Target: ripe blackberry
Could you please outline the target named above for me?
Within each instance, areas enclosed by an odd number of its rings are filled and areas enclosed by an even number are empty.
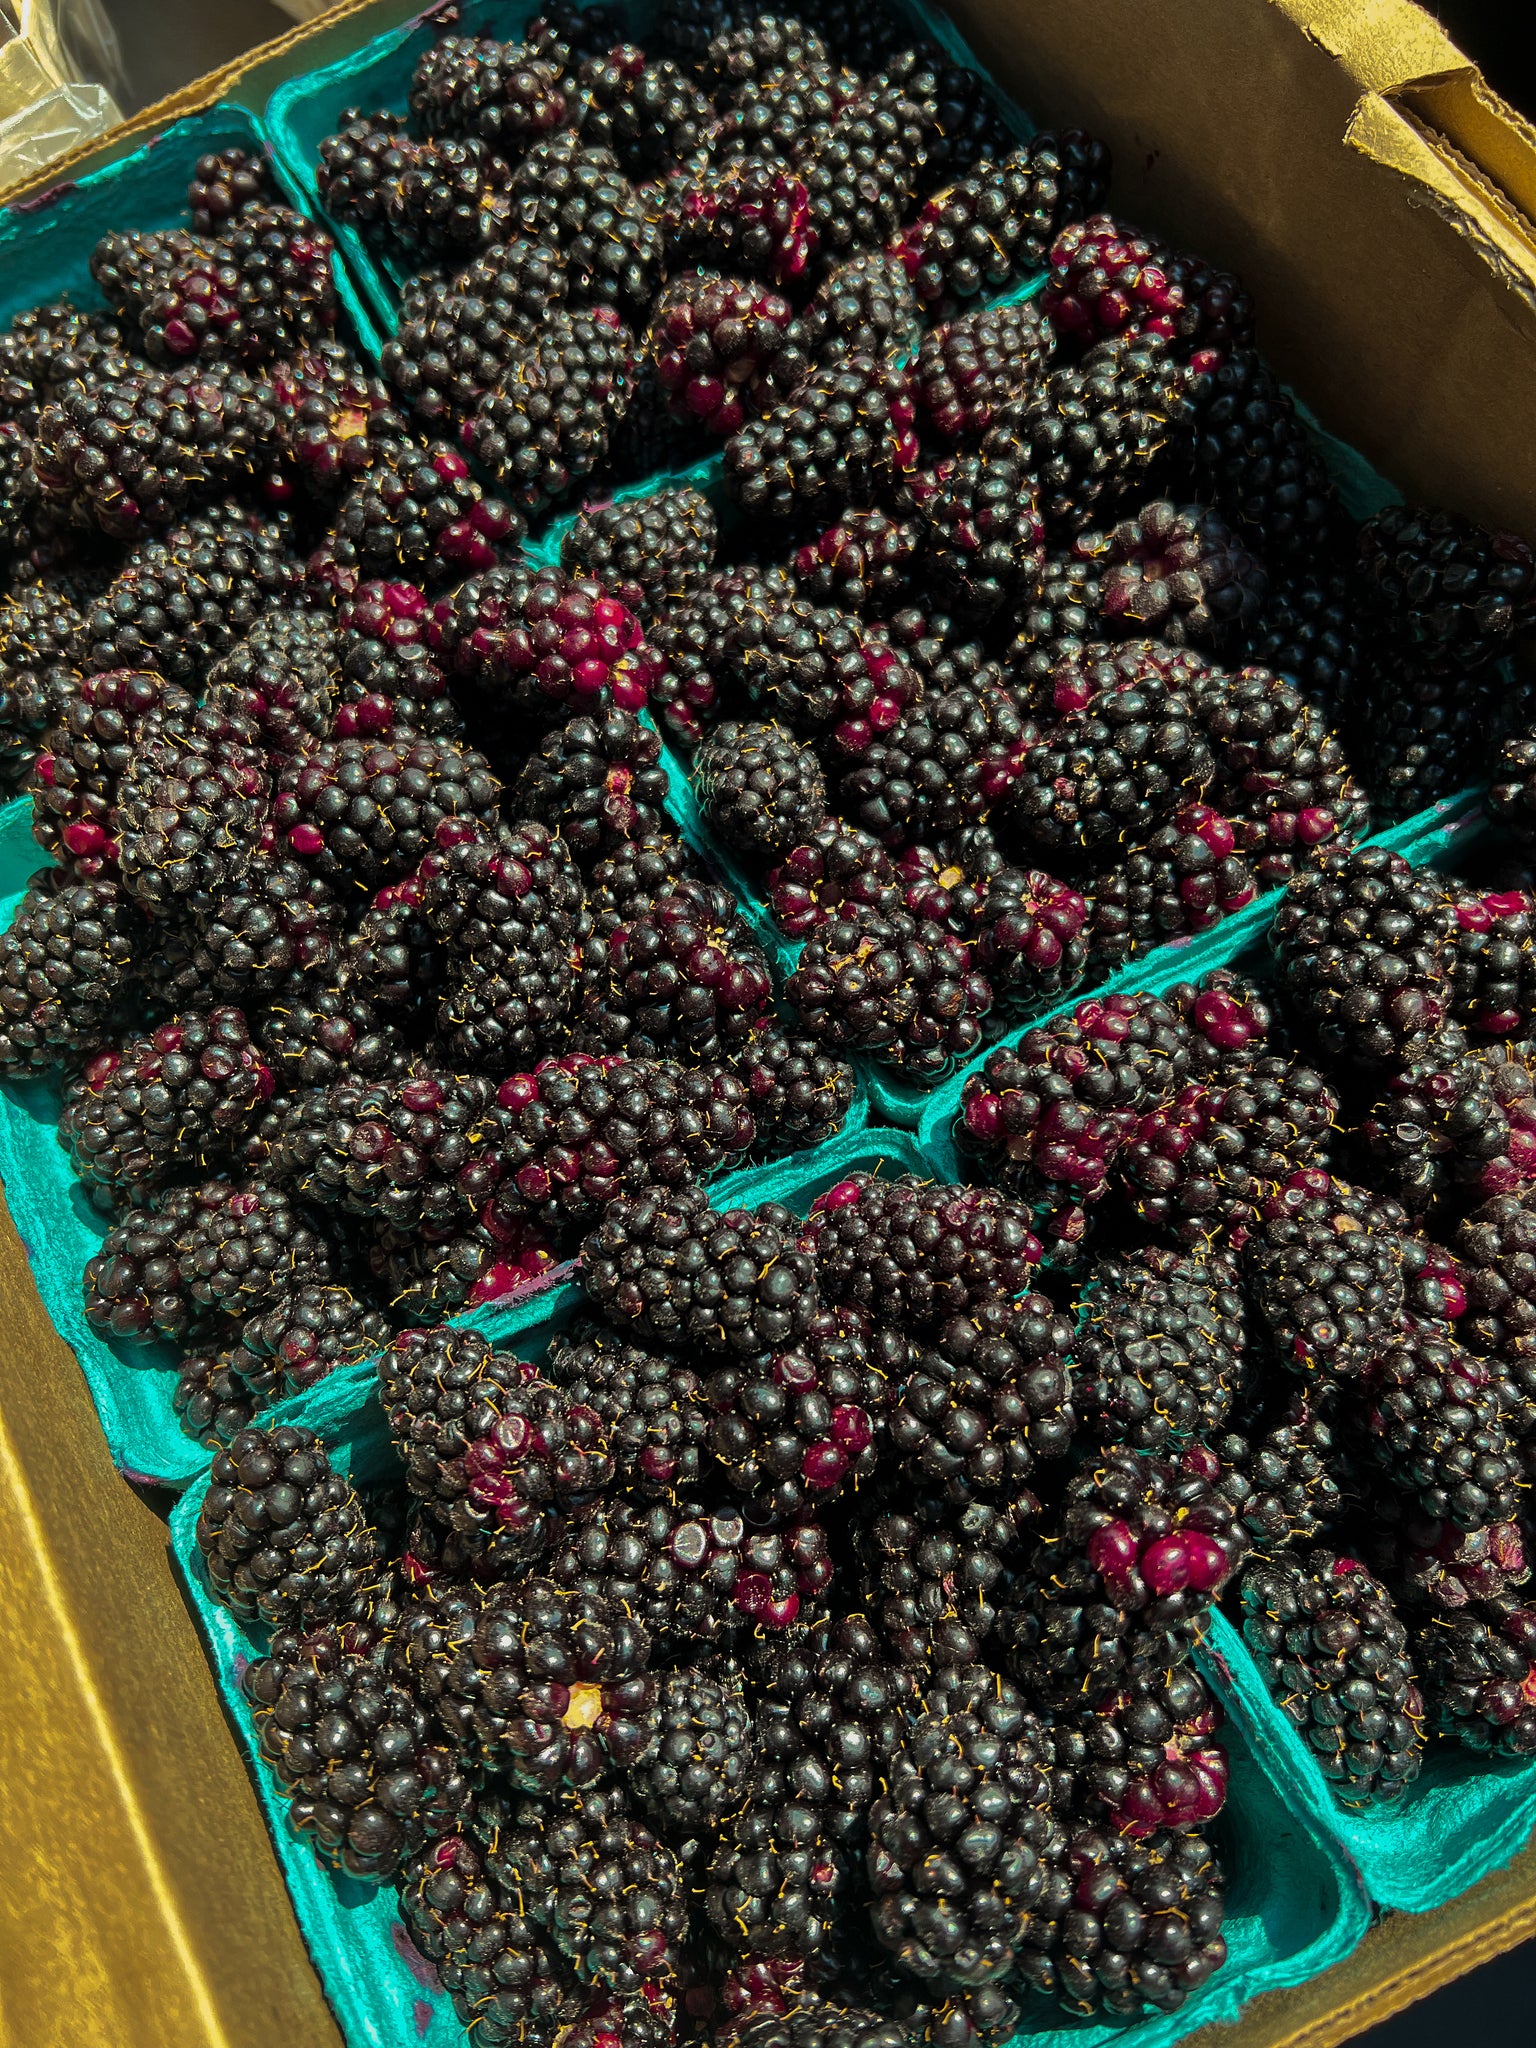
[[[183,1355],[172,1396],[174,1409],[184,1433],[210,1451],[229,1444],[237,1434],[250,1426],[261,1405],[239,1370],[240,1352],[212,1350]]]
[[[508,708],[535,714],[546,725],[611,705],[635,713],[644,707],[652,667],[637,618],[598,583],[570,578],[562,569],[509,565],[470,579],[436,604],[429,631],[431,648],[458,683],[460,694],[485,726],[504,718]]]
[[[1024,756],[1009,796],[1009,812],[1021,830],[1041,846],[1093,849],[1125,838],[1146,837],[1158,823],[1198,796],[1211,778],[1214,765],[1191,699],[1150,673],[1138,683],[1096,696],[1083,710],[1062,716]]]
[[[260,1752],[289,1803],[289,1821],[323,1860],[353,1877],[377,1882],[388,1878],[426,1843],[455,1825],[471,1798],[470,1774],[450,1747],[432,1734],[426,1711],[386,1670],[387,1639],[377,1624],[349,1619],[300,1634],[286,1630],[274,1639],[272,1653],[249,1664],[241,1683],[254,1710]]]
[[[659,898],[674,893],[681,884],[702,884],[706,879],[696,853],[673,831],[668,829],[645,833],[618,848],[594,867],[588,881],[589,900],[596,920],[605,926],[651,908]]]
[[[984,294],[992,296],[1041,263],[1063,223],[1089,214],[1108,188],[1109,155],[1104,145],[1083,131],[1070,129],[1036,135],[998,161],[980,160],[959,182],[931,196],[894,243],[921,302],[946,318]]]
[[[187,190],[187,205],[195,233],[215,233],[223,223],[270,195],[270,165],[265,155],[236,147],[199,158]]]
[[[1536,551],[1514,534],[1490,531],[1455,513],[1397,504],[1375,514],[1360,528],[1357,584],[1375,630],[1419,665],[1452,663],[1462,677],[1498,654],[1536,613]]]
[[[923,696],[923,677],[880,630],[831,607],[779,600],[775,592],[747,591],[719,649],[716,667],[740,682],[751,701],[801,735],[813,736],[826,731],[842,753],[852,759],[895,724]]]
[[[907,594],[918,556],[919,536],[915,522],[892,519],[880,511],[852,512],[796,551],[791,564],[801,595],[811,604],[864,613],[884,614],[898,607]]]
[[[1243,1385],[1245,1337],[1236,1263],[1219,1255],[1199,1260],[1149,1247],[1134,1259],[1106,1257],[1090,1268],[1077,1304],[1077,1337],[1072,1349],[1076,1397],[1088,1432],[1098,1444],[1124,1443],[1152,1453],[1175,1452],[1221,1427]]]
[[[383,349],[380,364],[390,387],[418,418],[438,431],[467,420],[487,393],[507,378],[515,377],[541,320],[564,301],[569,281],[561,252],[522,234],[491,246],[451,277],[426,272],[405,289],[396,333]]]
[[[0,791],[9,794],[24,783],[39,753],[46,750],[45,735],[65,714],[78,688],[68,656],[82,621],[73,603],[41,582],[0,600]]]
[[[440,36],[420,57],[413,73],[409,98],[411,112],[427,135],[476,135],[513,158],[522,154],[535,139],[561,126],[567,115],[567,98],[561,87],[559,67],[516,42],[499,43],[490,37]]]
[[[558,249],[565,259],[572,297],[612,306],[635,323],[644,321],[661,271],[663,250],[660,226],[653,208],[623,175],[611,150],[587,144],[570,131],[540,139],[516,167],[513,184],[525,233]]]
[[[550,1228],[588,1221],[619,1193],[686,1186],[742,1157],[751,1146],[755,1128],[744,1084],[727,1070],[707,1067],[684,1068],[670,1061],[575,1055],[540,1061],[531,1073],[515,1074],[501,1085],[496,1099],[506,1115],[501,1144],[506,1164],[506,1184],[497,1205],[530,1214]]]
[[[1412,1495],[1419,1509],[1430,1518],[1470,1530],[1512,1518],[1523,1473],[1491,1366],[1453,1342],[1442,1340],[1431,1328],[1406,1327],[1378,1348],[1367,1377],[1367,1406],[1361,1418],[1372,1456],[1394,1489]]]
[[[404,1069],[408,1059],[401,1040],[367,1001],[329,989],[313,989],[301,983],[282,990],[267,1007],[257,1027],[257,1041],[281,1094],[322,1087],[344,1079],[372,1080]]]
[[[646,342],[660,389],[674,418],[723,437],[735,434],[771,400],[770,376],[790,330],[792,312],[788,301],[778,293],[746,280],[698,270],[673,278],[660,299]]]
[[[828,819],[803,843],[792,850],[767,877],[767,896],[777,925],[788,938],[801,938],[834,916],[868,909],[887,917],[900,908],[902,899],[897,871],[886,849],[871,835],[835,819]]]
[[[195,1538],[215,1597],[239,1619],[302,1629],[343,1617],[379,1564],[376,1536],[349,1481],[333,1470],[319,1438],[307,1430],[283,1426],[269,1431],[255,1428],[240,1433],[213,1461],[210,1484],[200,1507]]]
[[[1536,1751],[1536,1611],[1511,1595],[1478,1602],[1471,1613],[1430,1616],[1415,1632],[1411,1647],[1421,1675],[1426,1710],[1437,1729],[1475,1751],[1506,1757],[1527,1757]]]
[[[934,1079],[974,1052],[982,1038],[981,1020],[993,1006],[990,984],[972,967],[966,948],[948,932],[899,912],[889,915],[865,910],[840,913],[815,928],[784,986],[785,999],[795,1008],[808,1034],[825,1044],[878,1053],[918,1078]]]
[[[1240,836],[1262,882],[1273,885],[1288,880],[1300,859],[1321,845],[1346,846],[1364,834],[1371,818],[1363,793],[1353,779],[1341,745],[1328,728],[1324,715],[1297,687],[1263,670],[1245,669],[1230,677],[1212,673],[1195,686],[1201,721],[1216,758],[1218,773],[1211,790],[1212,801],[1234,821],[1252,821]]]
[[[151,669],[172,683],[196,689],[212,664],[247,633],[257,618],[292,596],[300,578],[282,525],[228,503],[212,506],[174,528],[167,536],[136,545],[106,590],[84,607],[77,659],[86,674]]]
[[[1045,1295],[1031,1292],[1012,1302],[985,1301],[943,1323],[931,1342],[916,1350],[912,1371],[892,1400],[887,1425],[891,1449],[905,1479],[969,1500],[977,1493],[997,1493],[1011,1499],[1040,1462],[1065,1455],[1077,1422],[1064,1358],[1071,1344],[1069,1325]]]
[[[1012,802],[1038,737],[1038,728],[1020,714],[1012,694],[985,671],[973,681],[926,693],[918,707],[857,750],[842,782],[842,807],[851,820],[889,844],[938,839],[983,821],[992,809]]]
[[[900,258],[882,248],[870,247],[829,268],[808,305],[797,315],[784,349],[770,367],[770,379],[781,394],[788,398],[814,367],[839,354],[858,353],[894,362],[909,355],[916,343],[920,321],[919,307]]]
[[[1331,1532],[1343,1515],[1345,1497],[1335,1473],[1344,1464],[1337,1431],[1330,1425],[1325,1403],[1304,1391],[1293,1396],[1276,1424],[1252,1440],[1231,1434],[1218,1439],[1214,1447],[1224,1463],[1232,1467],[1242,1490],[1241,1517],[1257,1548],[1267,1554],[1292,1543],[1314,1543]]]
[[[390,229],[414,255],[460,261],[507,238],[515,213],[510,191],[511,167],[483,138],[434,137],[414,144],[387,192],[384,215]]]
[[[1195,412],[1194,461],[1198,496],[1212,501],[1275,573],[1304,558],[1328,557],[1341,519],[1337,491],[1291,398],[1262,357],[1246,345],[1231,352],[1195,380],[1192,389]]]
[[[1118,2015],[1177,2011],[1225,1961],[1223,1874],[1202,1834],[1172,1830],[1139,1841],[1115,1831],[1075,1827],[1047,1873],[1039,1905],[1032,1918],[1018,1967],[1024,1980],[1072,2013],[1087,2016],[1106,2011]]]
[[[1009,1670],[1039,1698],[1062,1708],[1081,1701],[1086,1691],[1106,1681],[1142,1676],[1184,1660],[1209,1606],[1241,1564],[1251,1546],[1232,1505],[1211,1481],[1220,1464],[1198,1445],[1175,1464],[1122,1447],[1101,1451],[1070,1480],[1056,1532],[1040,1541],[1002,1619]]]
[[[9,550],[24,545],[37,509],[38,489],[32,466],[32,446],[30,437],[15,423],[0,421],[0,545]]]
[[[887,1382],[882,1367],[899,1347],[881,1344],[857,1311],[823,1309],[816,1314],[805,1337],[790,1347],[714,1369],[701,1393],[710,1414],[708,1446],[732,1484],[760,1509],[782,1516],[838,1494],[850,1480],[855,1486],[873,1473],[877,1460],[877,1432],[887,1404]]]
[[[1375,1182],[1418,1215],[1460,1192],[1473,1201],[1516,1192],[1536,1175],[1536,1087],[1528,1064],[1520,1057],[1506,1057],[1507,1048],[1467,1051],[1462,1032],[1450,1026],[1437,1036],[1427,1057],[1394,1070],[1360,1126]]]
[[[1333,724],[1352,697],[1363,654],[1360,616],[1346,574],[1326,561],[1312,565],[1304,560],[1283,580],[1272,576],[1264,606],[1246,641],[1245,658],[1297,684]]]
[[[997,307],[982,307],[929,329],[923,336],[915,369],[915,394],[926,424],[947,443],[973,444],[991,424],[998,406],[1040,379],[1051,349],[1051,331],[1033,300]]]
[[[58,1133],[79,1177],[88,1184],[114,1188],[148,1187],[166,1180],[174,1169],[210,1164],[231,1146],[273,1090],[273,1075],[252,1044],[243,1012],[231,1006],[201,1011],[186,1011],[141,1037],[98,1051],[66,1085]]]
[[[769,1160],[805,1150],[838,1133],[852,1108],[856,1085],[852,1066],[831,1054],[811,1037],[788,1035],[769,1022],[732,1059],[746,1092],[755,1125],[754,1156]]]
[[[180,718],[151,715],[140,728],[118,787],[114,821],[119,841],[119,867],[125,890],[151,914],[165,916],[178,906],[203,904],[242,879],[266,823],[270,792],[267,764],[256,726],[237,709],[208,705]]]
[[[342,644],[333,622],[316,613],[280,611],[259,617],[242,640],[209,671],[206,707],[238,714],[254,722],[261,747],[270,755],[290,756],[306,751],[310,742],[325,733],[335,709],[337,671],[340,665]]]
[[[610,306],[551,313],[518,362],[516,375],[497,384],[482,398],[462,431],[463,443],[476,460],[506,487],[513,503],[530,518],[560,498],[603,462],[612,430],[628,403],[635,356],[634,337]]]
[[[779,724],[728,721],[714,727],[695,758],[699,797],[704,816],[727,844],[760,857],[785,856],[812,834],[826,816],[826,782],[817,757]]]
[[[742,428],[726,443],[725,460],[726,485],[745,511],[779,518],[869,505],[883,489],[891,490],[916,462],[915,414],[908,373],[863,353],[851,353],[813,371],[790,398]]]
[[[752,1793],[757,1758],[753,1727],[739,1671],[727,1665],[711,1670],[666,1672],[658,1678],[655,1711],[659,1739],[655,1754],[630,1779],[634,1795],[670,1839],[680,1844],[715,1831],[744,1807]]]
[[[1484,779],[1492,772],[1511,724],[1525,724],[1503,678],[1486,671],[1471,677],[1459,668],[1450,675],[1382,648],[1366,666],[1351,708],[1352,747],[1379,817],[1402,819]]]
[[[333,220],[351,223],[360,228],[380,228],[386,223],[390,199],[418,154],[420,144],[410,135],[399,116],[388,112],[366,113],[355,106],[341,110],[336,131],[319,139],[316,187],[322,206]]]
[[[644,622],[686,598],[702,585],[713,566],[717,536],[715,515],[708,499],[690,486],[680,485],[630,500],[588,501],[561,539],[560,564],[572,577],[600,582]]]
[[[1039,1498],[1023,1487],[1007,1502],[970,1496],[963,1485],[952,1490],[958,1498],[930,1491],[913,1496],[910,1484],[898,1491],[899,1482],[881,1487],[855,1533],[862,1594],[894,1656],[907,1666],[953,1669],[976,1660],[999,1618],[996,1601],[1007,1580],[1004,1574],[1019,1561],[1021,1530],[1040,1512]]]
[[[1383,1348],[1396,1339],[1403,1310],[1406,1218],[1395,1203],[1368,1195],[1321,1171],[1306,1170],[1291,1175],[1280,1195],[1266,1202],[1259,1222],[1243,1249],[1244,1282],[1257,1325],[1264,1331],[1278,1364],[1325,1387],[1366,1373]]]
[[[449,741],[430,740],[405,733],[397,746],[356,737],[325,741],[285,766],[279,777],[271,817],[289,852],[335,882],[373,887],[411,873],[436,843],[446,821],[461,821],[465,830],[494,823],[500,787],[483,756]]]
[[[787,1793],[777,1804],[757,1800],[718,1833],[707,1870],[704,1897],[705,1911],[715,1930],[737,1955],[769,1957],[814,1954],[831,1935],[837,1902],[850,1889],[850,1862],[828,1834],[821,1811],[811,1800],[792,1797]]]
[[[1046,1205],[1058,1256],[1065,1256],[1087,1227],[1082,1207],[1102,1200],[1115,1157],[1134,1136],[1140,1119],[1175,1096],[1187,1073],[1186,1031],[1177,1014],[1159,999],[1142,995],[1114,995],[1080,1004],[1070,1017],[1028,1031],[1015,1048],[993,1051],[981,1072],[966,1079],[955,1137],[963,1150],[978,1158],[1001,1187]]]
[[[625,1051],[642,1058],[683,1053],[694,1059],[721,1060],[745,1043],[766,1018],[773,988],[767,958],[744,922],[729,891],[709,884],[684,881],[631,911],[599,916],[591,966],[585,976],[576,1047],[599,1053]]]
[[[632,2000],[642,2025],[659,2029],[648,2036],[625,2029],[623,2038],[661,2041],[673,2034],[654,2009],[668,2006],[683,1959],[680,1947],[689,1924],[678,1855],[629,1814],[623,1793],[607,1788],[563,1798],[542,1824],[532,1854],[518,1859],[524,1883],[537,1882],[551,1934],[573,1964],[578,1978],[611,1998]],[[589,2038],[595,2043],[614,2038],[600,2015]],[[498,1862],[510,1861],[498,1842]]]
[[[658,735],[629,712],[612,708],[599,716],[579,716],[543,736],[537,752],[528,753],[512,786],[511,805],[520,815],[541,821],[554,829],[579,860],[592,861],[660,827],[669,784]]]
[[[1131,337],[1099,343],[1077,364],[1062,365],[1050,374],[1037,394],[1026,392],[1000,406],[982,443],[982,452],[1010,456],[1037,482],[1044,517],[1051,526],[1072,534],[1090,523],[1100,503],[1136,486],[1160,458],[1179,454],[1190,433],[1190,411],[1183,372],[1157,337]]]
[[[257,1396],[275,1398],[304,1391],[343,1366],[357,1365],[378,1354],[389,1338],[389,1321],[381,1311],[366,1308],[347,1287],[309,1280],[285,1286],[274,1302],[260,1308],[244,1322],[236,1367],[244,1384]]]
[[[523,2048],[537,2042],[552,2042],[567,2026],[573,1995],[569,1970],[541,1924],[526,1909],[531,1902],[520,1884],[505,1885],[492,1877],[486,1850],[465,1831],[450,1832],[405,1862],[400,1885],[400,1910],[406,1933],[448,1991],[459,2020],[487,2048]]]
[[[1369,1067],[1420,1057],[1451,1010],[1457,924],[1453,901],[1443,879],[1432,870],[1412,870],[1400,856],[1378,846],[1350,852],[1323,851],[1289,884],[1272,926],[1271,942],[1296,1009],[1308,1021],[1327,1055]]]
[[[43,869],[31,879],[0,942],[0,1070],[13,1075],[48,1067],[100,1042],[132,979],[143,940],[141,921],[131,901],[111,879],[73,882],[60,870]]]
[[[1016,463],[1006,457],[960,456],[955,460],[942,485],[922,509],[924,559],[936,587],[964,618],[991,618],[1004,604],[1019,605],[1038,590],[1045,556],[1044,528],[1032,482]]]
[[[381,699],[390,714],[391,726],[413,727],[426,738],[455,740],[463,738],[461,713],[448,693],[448,680],[426,644],[429,603],[420,587],[410,583],[373,581],[362,583],[338,605],[340,690],[342,708],[375,709]]]
[[[1248,1567],[1240,1585],[1244,1632],[1278,1705],[1302,1736],[1345,1807],[1360,1808],[1398,1798],[1419,1774],[1424,1746],[1423,1705],[1409,1656],[1407,1634],[1384,1587],[1356,1560],[1323,1550],[1264,1559]]]
[[[340,1207],[354,1215],[372,1216],[404,1229],[461,1225],[472,1219],[493,1191],[503,1172],[493,1085],[482,1076],[447,1073],[417,1062],[404,1077],[372,1082],[342,1080],[301,1100],[278,1145],[279,1164],[302,1198],[320,1207]]]
[[[1496,1353],[1509,1360],[1522,1360],[1536,1350],[1536,1200],[1528,1189],[1516,1195],[1501,1195],[1482,1204],[1458,1224],[1452,1243],[1465,1289],[1467,1314],[1458,1324],[1458,1336],[1482,1353]]]
[[[1239,838],[1231,820],[1205,803],[1186,804],[1152,834],[1145,845],[1084,879],[1093,904],[1087,925],[1090,962],[1103,973],[1143,950],[1208,929],[1256,899],[1260,888],[1253,867],[1234,850]]]
[[[586,59],[579,68],[575,126],[587,145],[611,149],[628,176],[639,177],[672,171],[694,156],[707,141],[713,118],[712,108],[696,82],[667,58],[651,59],[633,44],[621,43]]]
[[[344,572],[387,577],[402,574],[415,581],[435,576],[474,575],[494,566],[499,545],[516,543],[526,529],[521,515],[505,498],[487,494],[471,474],[464,456],[444,441],[422,445],[403,439],[382,444],[373,467],[350,490],[339,505],[329,541],[335,561]]]
[[[1216,1818],[1225,1803],[1228,1779],[1228,1754],[1216,1736],[1222,1720],[1221,1709],[1194,1669],[1186,1664],[1136,1677],[1124,1686],[1108,1686],[1091,1695],[1085,1713],[1071,1720],[1058,1720],[1051,1729],[1057,1775],[1069,1781],[1070,1791],[1052,1802],[1095,1824],[1112,1824],[1133,1840],[1142,1840],[1165,1828],[1199,1828]]]
[[[1111,626],[1137,634],[1155,634],[1167,643],[1223,648],[1250,631],[1261,612],[1267,589],[1267,572],[1216,512],[1200,505],[1176,506],[1171,500],[1159,498],[1104,533],[1078,533],[1071,553],[1096,572],[1098,614]]]
[[[796,175],[806,188],[808,219],[824,261],[835,261],[852,251],[880,249],[898,229],[917,196],[918,179],[926,156],[924,110],[892,73],[878,76],[796,137],[790,153]]]
[[[802,1245],[803,1225],[778,1204],[716,1212],[700,1190],[654,1191],[615,1199],[583,1245],[581,1283],[588,1298],[614,1325],[665,1345],[679,1338],[711,1350],[751,1357],[793,1344],[807,1334],[818,1304],[813,1257]]]
[[[820,1287],[827,1300],[857,1308],[897,1330],[928,1334],[991,1303],[1013,1301],[1027,1293],[1041,1254],[1025,1207],[992,1190],[938,1186],[906,1176],[889,1181],[863,1172],[848,1176],[816,1199],[809,1221]]]
[[[1232,1078],[1193,1081],[1143,1118],[1117,1161],[1139,1216],[1183,1245],[1241,1244],[1293,1174],[1302,1169],[1325,1167],[1340,1102],[1318,1071],[1283,1055],[1257,1059],[1251,1069]]]
[[[693,263],[754,275],[779,286],[792,286],[807,275],[818,249],[818,233],[811,219],[810,190],[793,168],[766,157],[749,155],[702,168],[698,177],[670,179],[661,220],[665,246],[675,265]]]
[[[906,1971],[922,1979],[942,1977],[970,1985],[1010,1973],[1042,1881],[1040,1854],[1047,1837],[1048,1780],[1041,1766],[1044,1737],[1013,1687],[978,1669],[974,1682],[940,1690],[906,1728],[887,1772],[886,1789],[870,1811],[869,1877],[875,1896],[872,1915],[876,1936]]]
[[[552,1342],[544,1366],[545,1374],[575,1404],[597,1415],[617,1473],[630,1491],[670,1499],[695,1487],[702,1465],[709,1424],[697,1373],[670,1353],[645,1350],[597,1324],[579,1323]]]

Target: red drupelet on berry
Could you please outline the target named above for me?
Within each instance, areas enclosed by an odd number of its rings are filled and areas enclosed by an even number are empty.
[[[671,279],[655,315],[646,346],[656,365],[659,385],[675,418],[722,436],[733,435],[772,398],[767,379],[791,325],[792,308],[780,294],[755,284],[700,271]]]
[[[993,421],[997,407],[1040,378],[1051,349],[1051,331],[1033,300],[1019,304],[982,308],[930,328],[923,336],[915,370],[916,399],[929,427],[945,441],[960,444],[975,443]]]
[[[645,708],[649,657],[634,613],[597,583],[570,578],[563,569],[508,565],[473,578],[436,603],[429,628],[430,645],[461,688],[472,711],[491,723],[510,705],[550,723],[610,705],[633,713]]]

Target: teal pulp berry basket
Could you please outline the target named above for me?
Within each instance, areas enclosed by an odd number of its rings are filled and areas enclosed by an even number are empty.
[[[1027,2002],[1025,2023],[1008,2048],[1047,2048],[1047,2044],[1133,2042],[1136,2048],[1166,2048],[1202,2024],[1233,2019],[1252,1996],[1300,1983],[1350,1952],[1368,1924],[1367,1904],[1345,1853],[1309,1813],[1291,1811],[1241,1728],[1231,1743],[1231,1792],[1214,1838],[1228,1876],[1227,1964],[1178,2014],[1126,2024],[1076,2022],[1037,1998]],[[393,2048],[410,2038],[434,2048],[463,2048],[462,2028],[432,1969],[413,1948],[397,1915],[394,1896],[325,1868],[288,1823],[287,1805],[259,1753],[255,1721],[240,1684],[243,1672],[265,1647],[265,1631],[238,1622],[212,1598],[195,1540],[196,1522],[207,1480],[200,1477],[171,1517],[171,1550],[208,1650],[224,1707],[249,1763],[303,1934],[351,2048]],[[280,1419],[318,1431],[336,1464],[364,1486],[404,1480],[379,1411],[372,1365],[332,1375],[308,1394],[281,1405]],[[922,1153],[910,1133],[872,1129],[828,1144],[811,1162],[754,1169],[720,1186],[717,1202],[777,1200],[804,1214],[818,1195],[853,1171],[928,1174]],[[581,1305],[580,1289],[567,1283],[514,1310],[478,1319],[494,1343],[534,1362]]]

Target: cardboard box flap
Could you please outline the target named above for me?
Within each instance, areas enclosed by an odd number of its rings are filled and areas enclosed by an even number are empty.
[[[1467,67],[1364,96],[1353,111],[1344,135],[1348,145],[1370,160],[1398,174],[1415,188],[1417,200],[1447,223],[1511,295],[1510,313],[1525,334],[1536,335],[1536,134],[1497,99],[1475,68]]]

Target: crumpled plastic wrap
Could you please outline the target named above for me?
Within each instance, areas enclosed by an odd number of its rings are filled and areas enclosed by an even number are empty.
[[[99,0],[0,0],[0,190],[36,174],[57,158],[106,131],[120,119],[123,70],[115,32]]]

